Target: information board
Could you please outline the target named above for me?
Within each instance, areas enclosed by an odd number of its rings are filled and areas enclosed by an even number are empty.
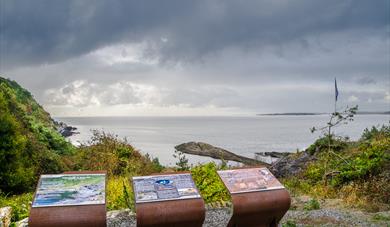
[[[67,206],[78,205],[88,205],[105,204],[105,174],[59,174],[55,175],[41,175],[40,179],[32,206],[33,207]]]
[[[169,200],[188,199],[200,198],[200,195],[197,190],[190,174],[174,174],[170,175],[157,175],[151,176],[133,177],[133,181],[136,203],[150,202],[159,201]]]
[[[272,190],[285,188],[273,175],[267,168],[252,168],[250,169],[239,169],[231,170],[217,171],[220,177],[228,189],[232,194],[236,193],[240,193],[258,191]]]

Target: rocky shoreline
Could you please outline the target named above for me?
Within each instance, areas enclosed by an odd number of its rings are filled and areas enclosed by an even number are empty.
[[[56,127],[58,132],[64,137],[69,137],[75,134],[79,134],[79,132],[77,132],[77,128],[72,126],[70,126],[63,122],[53,120],[54,123]]]
[[[316,160],[316,156],[312,155],[305,151],[300,152],[296,153],[286,153],[270,152],[256,153],[257,156],[265,157],[269,157],[273,159],[273,162],[269,163],[257,159],[253,159],[246,157],[241,156],[234,153],[226,150],[222,148],[216,147],[206,143],[198,142],[188,142],[175,146],[175,149],[184,153],[194,155],[205,156],[210,157],[216,159],[222,159],[226,161],[234,161],[242,163],[248,166],[264,166],[269,168],[273,173],[277,177],[285,177],[297,174],[306,167],[309,162]]]

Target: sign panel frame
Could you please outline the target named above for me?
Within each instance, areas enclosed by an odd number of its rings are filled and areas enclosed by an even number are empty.
[[[264,167],[259,168],[247,168],[243,169],[223,170],[217,171],[218,175],[225,185],[228,190],[231,194],[237,194],[251,192],[257,192],[274,190],[285,189],[285,188],[269,170]]]
[[[169,174],[145,176],[141,176],[133,177],[132,180],[135,200],[136,204],[145,203],[155,202],[170,201],[178,200],[195,199],[201,199],[201,195],[196,187],[192,177],[190,173],[181,173],[177,174]]]
[[[105,205],[106,203],[106,173],[64,173],[62,174],[49,174],[41,175],[34,196],[32,204],[32,208],[59,207],[78,206]],[[57,188],[61,190],[56,190]]]

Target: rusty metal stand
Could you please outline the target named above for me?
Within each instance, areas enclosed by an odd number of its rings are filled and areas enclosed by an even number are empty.
[[[142,203],[136,204],[136,209],[137,227],[150,227],[154,226],[165,227],[177,227],[181,226],[190,227],[201,227],[204,221],[205,217],[205,208],[203,200],[201,199],[194,199],[178,200],[155,202],[146,203]]]
[[[266,167],[256,167],[254,168],[244,168],[218,171],[219,176],[225,185],[232,197],[233,209],[233,214],[228,224],[228,227],[276,227],[281,219],[290,207],[291,200],[288,192],[280,182],[273,175]]]
[[[286,189],[280,189],[276,190],[255,192],[251,192],[236,194],[232,194],[233,211],[233,215],[228,224],[228,227],[271,227],[276,227],[281,219],[288,210],[291,202],[289,194]]]
[[[106,204],[105,204],[89,205],[80,205],[64,206],[42,207],[31,207],[28,223],[28,226],[33,227],[50,227],[54,226],[59,227],[65,227],[69,226],[76,227],[87,226],[106,227]],[[105,174],[105,171],[83,171],[79,172],[73,171],[75,172],[66,172],[62,174]]]
[[[133,177],[133,184],[135,200],[137,227],[201,227],[205,219],[205,204],[198,191],[189,172],[182,172],[180,173],[166,173],[148,176],[137,177]],[[145,180],[144,186],[148,185],[153,187],[154,183],[150,185],[150,181],[146,184],[147,178],[152,178],[152,182],[156,180],[159,181],[170,181],[175,182],[176,187],[186,185],[196,191],[192,198],[188,198],[183,199],[181,196],[168,198],[169,199],[157,198],[151,200],[147,199],[142,199],[138,200],[137,197],[138,190],[135,184],[135,178],[138,178],[139,182],[143,182]],[[183,177],[179,181],[178,175]],[[159,191],[160,192],[165,190]]]

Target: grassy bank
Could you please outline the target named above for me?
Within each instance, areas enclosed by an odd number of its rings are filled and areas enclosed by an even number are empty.
[[[292,195],[309,195],[314,198],[321,199],[330,199],[328,198],[342,199],[346,207],[362,209],[376,212],[390,209],[390,167],[390,125],[379,127],[374,127],[370,129],[365,129],[359,141],[350,141],[345,138],[337,138],[332,141],[332,148],[336,154],[329,153],[327,146],[327,138],[322,138],[316,141],[307,151],[311,153],[316,159],[308,163],[305,169],[295,176],[290,176],[281,180],[290,191]]]
[[[337,156],[327,153],[326,138],[320,138],[305,152],[311,152],[315,159],[307,164],[299,174],[281,179],[293,197],[307,195],[314,199],[307,203],[308,210],[313,209],[321,199],[343,199],[345,207],[363,209],[367,211],[381,211],[390,209],[390,187],[388,183],[390,179],[390,126],[384,126],[380,128],[375,128],[365,130],[360,141],[350,141],[344,138],[338,138],[332,142]],[[166,168],[160,165],[157,159],[152,159],[147,155],[142,155],[125,140],[114,135],[96,131],[90,141],[78,148],[77,154],[68,157],[68,165],[75,170],[108,170],[107,195],[107,210],[114,210],[128,208],[134,211],[134,198],[130,177],[140,175],[148,175],[152,173],[190,170],[197,187],[206,203],[215,206],[224,206],[230,199],[229,194],[215,172],[220,169],[227,169],[225,165],[219,166],[213,163],[193,166],[188,166],[185,156],[181,154],[176,156],[178,160],[177,168]],[[32,197],[32,192],[16,196],[7,196],[3,194],[0,198],[0,206],[10,205],[14,208],[13,222],[27,216],[29,207]],[[326,175],[326,172],[336,173],[331,175]],[[295,156],[299,157],[299,152]]]

